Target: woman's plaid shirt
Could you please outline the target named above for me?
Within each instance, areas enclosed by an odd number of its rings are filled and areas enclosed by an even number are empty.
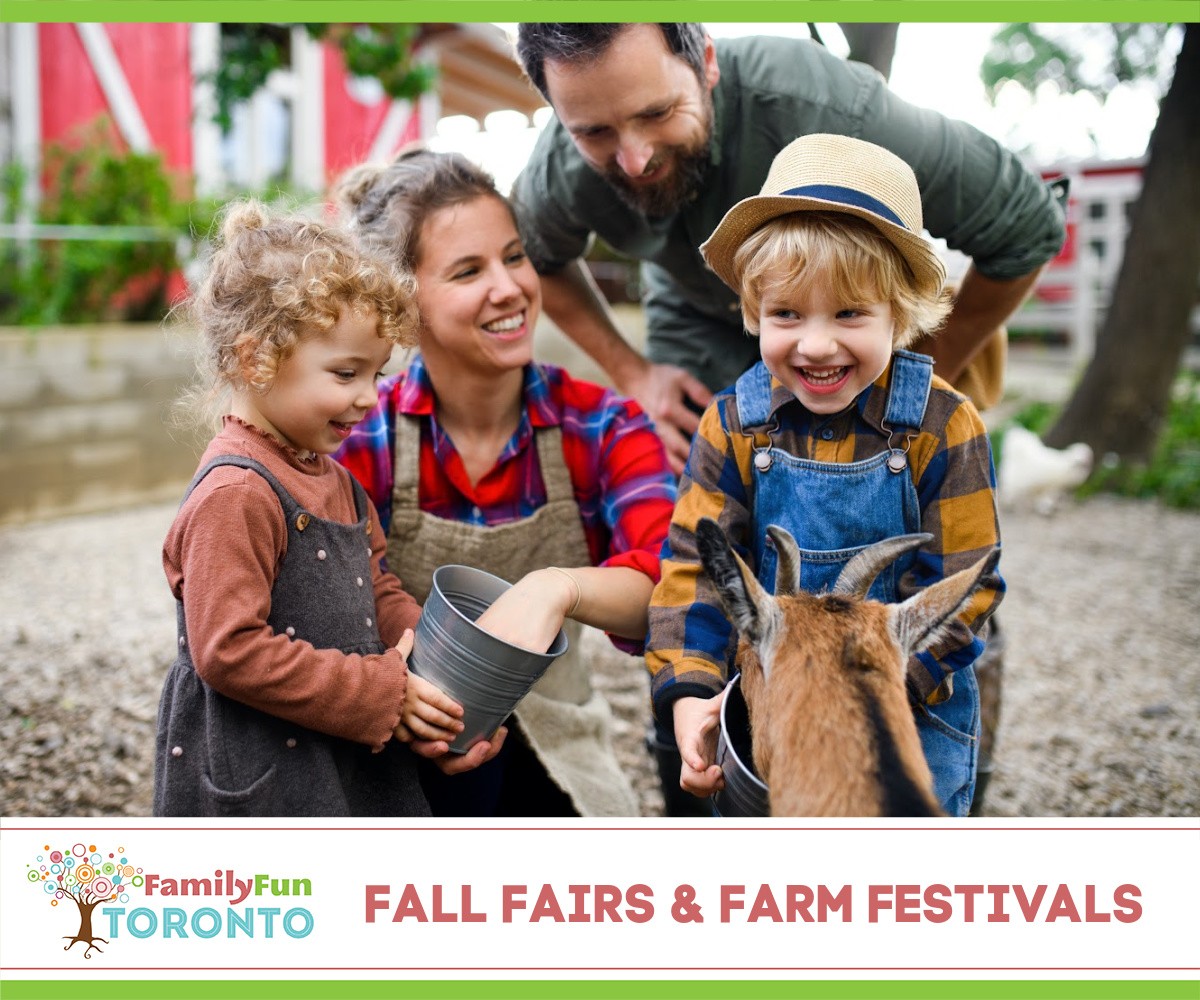
[[[501,524],[529,516],[547,502],[533,435],[534,428],[561,426],[564,458],[571,478],[593,564],[630,567],[658,580],[659,557],[675,497],[675,484],[660,440],[639,405],[599,385],[574,379],[561,368],[537,363],[525,367],[523,410],[519,426],[492,470],[472,485],[452,440],[437,423],[434,390],[419,355],[405,372],[385,378],[379,385],[379,402],[334,455],[363,484],[379,512],[386,533],[391,522],[396,415],[421,418],[419,508],[440,518],[486,526]]]

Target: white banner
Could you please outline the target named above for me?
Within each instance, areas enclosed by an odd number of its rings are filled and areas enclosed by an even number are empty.
[[[929,977],[934,971],[970,978],[1192,978],[1199,965],[1200,828],[1192,821],[937,822],[924,825],[844,821],[678,824],[522,826],[318,826],[265,820],[239,827],[147,821],[7,820],[0,823],[0,972],[6,978],[42,978],[74,971],[167,974],[339,975],[346,978],[417,973],[424,978],[621,976],[789,978]]]

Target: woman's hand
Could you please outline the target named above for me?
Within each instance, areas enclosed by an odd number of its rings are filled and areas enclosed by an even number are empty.
[[[508,732],[506,727],[502,726],[488,739],[476,743],[464,754],[450,754],[448,743],[444,741],[433,741],[415,740],[411,742],[411,749],[420,756],[433,760],[434,764],[445,774],[452,775],[471,770],[494,758],[501,750]]]
[[[680,783],[683,789],[699,797],[706,797],[723,788],[724,782],[721,768],[715,764],[716,748],[721,706],[725,691],[711,698],[685,697],[676,701],[673,706],[674,728],[682,761]]]
[[[569,613],[575,609],[580,593],[578,580],[567,570],[545,568],[529,573],[501,595],[478,619],[477,624],[487,632],[514,645],[541,653],[549,649]]]

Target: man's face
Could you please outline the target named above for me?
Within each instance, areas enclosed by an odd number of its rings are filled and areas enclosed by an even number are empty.
[[[713,119],[711,91],[720,76],[711,40],[706,40],[705,77],[703,84],[688,64],[670,52],[660,29],[654,24],[635,24],[622,31],[597,61],[579,65],[548,59],[545,66],[546,83],[552,106],[586,162],[616,190],[627,203],[650,218],[670,215],[694,195],[708,161]]]

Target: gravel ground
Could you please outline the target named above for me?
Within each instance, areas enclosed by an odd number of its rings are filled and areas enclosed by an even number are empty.
[[[1023,511],[1005,513],[1003,570],[1011,585],[1002,613],[1008,636],[1004,709],[997,747],[998,766],[984,812],[994,816],[1197,816],[1200,812],[1200,623],[1194,600],[1200,589],[1200,515],[1165,510],[1156,504],[1101,497],[1063,507],[1049,518]],[[173,606],[160,569],[159,546],[175,509],[173,503],[0,529],[0,782],[4,816],[148,815],[154,721],[161,679],[174,642]],[[647,684],[638,660],[605,656],[599,680],[617,711],[619,750],[633,777],[646,815],[661,814],[661,800],[643,743]]]

